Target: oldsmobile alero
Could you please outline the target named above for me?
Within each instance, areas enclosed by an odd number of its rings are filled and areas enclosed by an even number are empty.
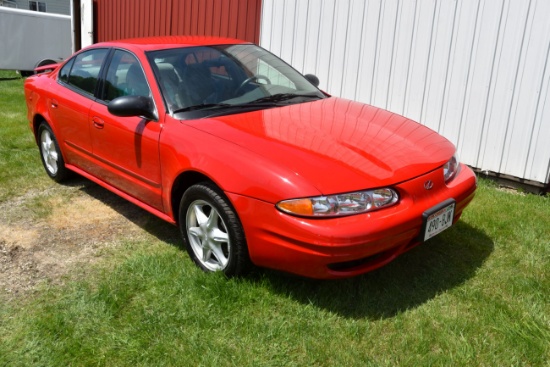
[[[477,181],[472,171],[457,160],[453,144],[427,127],[377,107],[333,97],[316,88],[320,81],[313,75],[303,76],[286,63],[258,46],[238,40],[203,37],[158,37],[94,44],[58,65],[41,68],[44,72],[28,78],[24,84],[30,127],[35,136],[46,173],[56,181],[63,181],[74,171],[163,219],[178,226],[191,259],[205,271],[223,271],[228,277],[243,274],[254,265],[271,268],[315,278],[338,278],[354,276],[377,268],[455,224],[474,195]]]

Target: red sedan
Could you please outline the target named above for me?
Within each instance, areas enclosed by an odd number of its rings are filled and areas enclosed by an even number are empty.
[[[280,59],[255,45],[237,40],[201,37],[158,37],[97,44],[79,52],[50,71],[30,77],[24,82],[30,127],[35,136],[47,175],[59,182],[76,172],[165,220],[178,225],[191,259],[205,271],[223,271],[228,277],[243,274],[255,265],[315,278],[340,278],[358,275],[377,268],[453,225],[474,195],[477,180],[470,169],[457,161],[453,144],[435,132],[404,117],[372,106],[329,96],[317,88],[318,80],[314,75],[303,76]]]

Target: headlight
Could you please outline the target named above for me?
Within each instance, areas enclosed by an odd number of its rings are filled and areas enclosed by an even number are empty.
[[[286,213],[299,216],[320,217],[329,217],[350,215],[368,212],[390,206],[394,204],[398,201],[398,195],[395,190],[388,188],[362,191],[343,194],[285,200],[276,204],[277,208]]]
[[[459,170],[460,165],[456,153],[443,167],[445,184],[446,183],[447,183],[453,179],[458,172]]]

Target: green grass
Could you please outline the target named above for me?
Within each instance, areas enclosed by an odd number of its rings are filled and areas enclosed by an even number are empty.
[[[40,160],[35,142],[30,131],[26,116],[26,107],[24,98],[23,85],[24,79],[13,71],[0,71],[0,202],[17,193],[21,187],[43,187],[46,182],[41,171]]]
[[[313,281],[262,270],[242,279],[227,280],[218,274],[208,275],[198,270],[179,247],[180,243],[167,226],[152,219],[143,229],[149,233],[147,239],[128,241],[107,251],[104,260],[82,272],[76,269],[64,285],[40,287],[36,293],[0,304],[0,366],[379,366],[550,366],[550,198],[503,191],[490,181],[481,180],[477,196],[456,226],[399,258],[388,266],[366,275],[342,281]],[[2,124],[2,185],[4,198],[10,198],[52,183],[43,180],[37,150],[30,139],[23,112],[17,112],[18,117],[9,124],[22,127],[6,133]],[[6,104],[4,96],[7,90],[20,88],[21,80],[0,80],[1,103],[14,111],[24,111],[22,96],[17,90],[10,92],[12,103]],[[37,208],[37,218],[51,215],[46,208]],[[4,176],[4,167],[11,167],[11,175]],[[8,154],[19,150],[23,155]]]

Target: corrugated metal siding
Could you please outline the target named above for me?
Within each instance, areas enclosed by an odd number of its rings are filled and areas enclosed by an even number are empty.
[[[58,14],[71,15],[70,10],[70,0],[36,0],[46,4],[46,13],[54,13]],[[17,9],[25,10],[29,10],[29,0],[12,0],[12,3],[15,3]]]
[[[421,122],[447,137],[457,145],[462,160],[477,168],[547,184],[550,179],[550,66],[548,62],[550,47],[550,0],[464,0],[458,1],[412,0],[263,0],[260,44],[283,58],[304,73],[315,73],[321,79],[321,87],[329,93],[383,107]]]
[[[96,0],[97,8],[97,17],[96,38],[98,42],[135,37],[174,35],[207,35],[237,38],[256,43],[259,43],[259,34],[261,7],[261,0]]]

